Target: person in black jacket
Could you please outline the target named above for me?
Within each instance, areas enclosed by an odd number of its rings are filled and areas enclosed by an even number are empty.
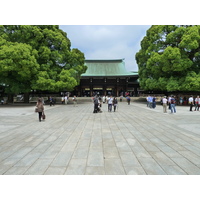
[[[114,112],[116,111],[117,104],[118,102],[116,97],[115,96],[113,100]]]
[[[130,105],[131,98],[129,97],[131,96],[128,96],[126,97],[128,105]]]
[[[98,111],[99,100],[97,96],[95,96],[93,101],[94,103],[94,109],[93,113],[97,113]]]

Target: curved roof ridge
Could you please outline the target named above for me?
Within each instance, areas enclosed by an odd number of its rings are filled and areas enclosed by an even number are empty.
[[[80,76],[105,76],[132,76],[135,75],[131,72],[128,72],[125,67],[125,64],[124,59],[103,59],[99,60],[95,59],[94,60],[90,59],[86,59],[85,62],[88,68],[86,72]]]
[[[95,62],[93,61],[97,62],[99,62],[108,61],[106,62],[113,61],[124,61],[124,58],[120,58],[116,59],[85,59],[85,62]]]

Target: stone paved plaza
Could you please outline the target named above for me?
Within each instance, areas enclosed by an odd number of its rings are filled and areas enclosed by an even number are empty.
[[[189,112],[189,107],[182,106],[177,106],[177,114],[164,114],[161,105],[157,105],[156,109],[147,108],[146,104],[133,102],[129,105],[125,102],[119,102],[117,112],[107,112],[107,104],[103,104],[102,113],[93,114],[93,104],[90,102],[79,103],[76,108],[72,104],[66,105],[45,106],[45,112],[47,119],[43,122],[39,122],[37,113],[34,113],[34,105],[30,106],[0,106],[0,174],[9,175],[188,175],[200,175],[200,112]]]

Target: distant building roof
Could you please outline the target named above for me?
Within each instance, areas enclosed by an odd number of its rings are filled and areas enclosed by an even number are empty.
[[[85,60],[85,64],[88,68],[86,72],[80,76],[83,77],[103,77],[126,76],[138,76],[138,73],[136,72],[127,72],[127,69],[126,71],[125,66],[124,59],[103,60],[98,60]]]

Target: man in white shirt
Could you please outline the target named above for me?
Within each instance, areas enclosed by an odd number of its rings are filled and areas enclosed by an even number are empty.
[[[190,110],[191,112],[193,107],[194,101],[193,96],[189,96],[191,97],[188,99],[188,102],[190,106]]]
[[[153,98],[152,96],[148,96],[149,109],[150,108],[152,108]]]
[[[148,108],[150,104],[149,101],[149,96],[150,98],[149,94],[147,98],[146,97],[147,102],[147,106]]]
[[[167,99],[165,95],[163,99],[162,98],[163,108],[163,112],[166,113],[167,113]]]
[[[65,95],[64,100],[64,101],[66,105],[68,101],[68,97],[66,96]]]
[[[108,104],[108,113],[110,111],[111,112],[112,111],[113,99],[111,95],[107,100]]]

